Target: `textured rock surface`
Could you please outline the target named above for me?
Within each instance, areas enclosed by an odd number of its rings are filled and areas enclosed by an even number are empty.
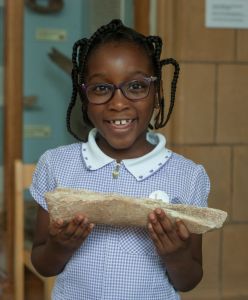
[[[116,194],[105,194],[93,192],[85,190],[79,190],[63,188],[57,188],[56,190],[46,193],[45,196],[51,219],[56,219],[60,218],[66,221],[72,219],[74,215],[80,212],[86,214],[91,222],[98,224],[105,224],[117,226],[138,226],[142,227],[146,226],[148,213],[158,207],[164,209],[166,213],[171,219],[173,222],[177,217],[184,221],[190,232],[200,234],[215,229],[220,228],[223,224],[227,217],[227,213],[221,210],[210,208],[205,208],[180,204],[167,204],[160,200],[156,200],[147,198],[133,198]]]

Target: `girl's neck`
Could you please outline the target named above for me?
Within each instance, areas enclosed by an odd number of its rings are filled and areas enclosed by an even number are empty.
[[[96,137],[96,142],[98,146],[105,154],[114,159],[118,162],[120,162],[125,159],[131,159],[140,157],[150,152],[154,149],[155,146],[151,144],[145,139],[140,145],[136,145],[136,147],[131,147],[123,149],[116,149],[112,147],[107,142],[105,139],[98,135]]]

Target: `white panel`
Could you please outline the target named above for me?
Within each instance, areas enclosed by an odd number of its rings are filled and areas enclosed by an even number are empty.
[[[29,125],[24,125],[24,138],[47,138],[51,136],[51,127],[47,125],[27,124]]]
[[[205,0],[205,19],[206,27],[215,28],[248,28],[248,0]]]
[[[120,0],[120,19],[124,21],[126,17],[125,12],[125,0]]]
[[[91,0],[90,3],[90,34],[91,34],[97,30],[98,28],[104,24],[106,24],[111,21],[111,20],[116,18],[121,19],[121,0],[100,0],[102,1],[96,0]]]
[[[150,28],[149,29],[151,35],[156,35],[157,33],[157,0],[150,0],[150,4],[149,21]]]

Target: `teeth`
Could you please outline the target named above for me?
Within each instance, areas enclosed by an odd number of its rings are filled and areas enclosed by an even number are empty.
[[[131,122],[131,120],[114,120],[110,122],[116,125],[125,125]]]

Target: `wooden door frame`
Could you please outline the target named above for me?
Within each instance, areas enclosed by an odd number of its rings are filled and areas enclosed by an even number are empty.
[[[134,29],[141,33],[145,35],[149,35],[150,29],[150,19],[149,15],[150,7],[150,0],[134,0]]]
[[[8,280],[7,285],[9,290],[13,291],[14,286],[13,277],[13,254],[14,246],[13,242],[14,230],[14,177],[14,161],[19,158],[22,158],[22,123],[23,75],[23,22],[24,0],[9,0],[4,2],[4,163],[4,202],[6,214],[6,223],[7,263],[7,272]]]

